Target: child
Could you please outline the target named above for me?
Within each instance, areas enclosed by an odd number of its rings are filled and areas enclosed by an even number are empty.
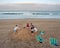
[[[31,33],[36,32],[38,31],[36,27],[34,27],[34,26],[31,22]]]
[[[28,22],[26,26],[28,29],[30,27]]]
[[[34,26],[31,22],[31,30],[32,28],[33,30]]]
[[[17,24],[14,28],[14,32],[17,32],[18,26]]]

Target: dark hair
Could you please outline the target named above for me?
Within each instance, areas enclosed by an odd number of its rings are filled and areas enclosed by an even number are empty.
[[[16,26],[18,26],[17,24]]]
[[[34,29],[34,26],[32,25],[31,29]]]

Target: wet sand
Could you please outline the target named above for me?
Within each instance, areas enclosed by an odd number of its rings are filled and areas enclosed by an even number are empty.
[[[9,19],[10,20],[6,19],[4,20],[0,20],[0,48],[60,48],[60,19],[11,19],[13,20]],[[45,42],[41,44],[42,43],[37,43],[37,41],[36,40],[28,41],[25,42],[20,40],[21,41],[14,42],[9,39],[9,34],[10,36],[9,32],[10,34],[10,30],[11,32],[16,24],[21,24],[23,26],[27,25],[25,24],[28,23],[33,23],[35,27],[36,26],[40,32],[41,30],[45,31],[45,34],[42,36],[45,40]],[[57,46],[51,46],[49,43],[49,39],[50,37],[54,37],[58,39],[59,45],[59,46],[55,47]]]

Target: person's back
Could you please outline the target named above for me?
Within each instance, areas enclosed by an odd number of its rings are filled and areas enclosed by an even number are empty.
[[[38,30],[38,29],[34,27],[34,28],[31,29],[31,33],[37,32]]]
[[[26,26],[26,27],[30,27],[28,22]]]
[[[34,32],[37,32],[38,31],[37,28],[34,28]]]

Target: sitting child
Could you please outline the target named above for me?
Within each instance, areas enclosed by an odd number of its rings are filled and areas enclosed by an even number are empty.
[[[38,31],[36,27],[34,27],[34,24],[33,26],[31,22],[31,33],[36,32]]]
[[[28,22],[26,26],[28,29],[30,27]]]
[[[14,32],[17,32],[18,26],[17,24],[14,28]]]
[[[31,29],[31,33],[39,31],[36,29],[38,28],[33,27],[35,28]]]

